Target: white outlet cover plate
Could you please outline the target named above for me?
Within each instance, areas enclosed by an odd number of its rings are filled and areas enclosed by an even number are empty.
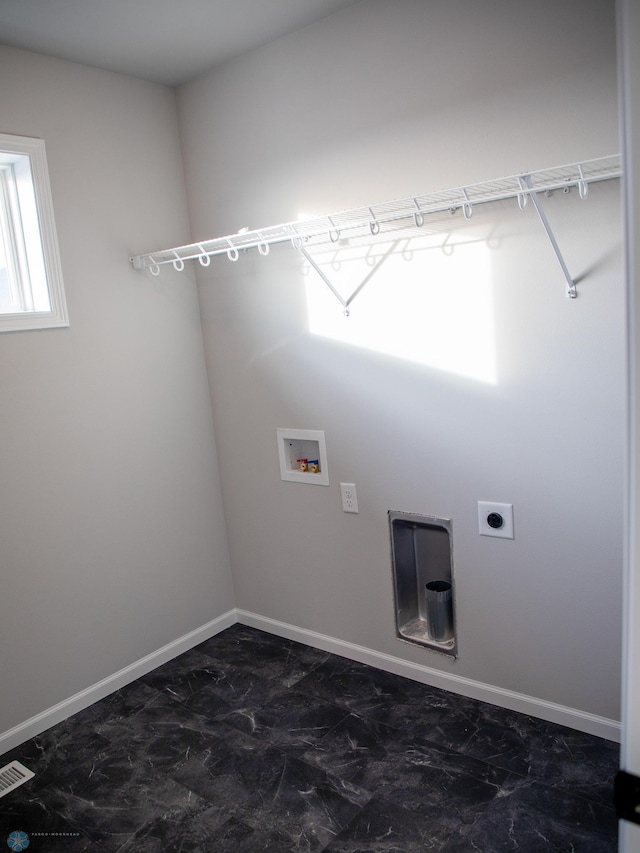
[[[478,517],[479,531],[480,535],[510,539],[514,539],[513,505],[505,503],[478,501]],[[499,528],[492,528],[488,523],[487,518],[492,513],[499,513],[503,518],[503,525]]]
[[[359,513],[356,487],[354,483],[340,483],[343,511],[347,513]]]

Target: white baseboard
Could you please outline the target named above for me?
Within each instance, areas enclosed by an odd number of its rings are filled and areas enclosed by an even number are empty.
[[[522,713],[614,741],[619,742],[621,735],[621,724],[617,721],[477,681],[451,673],[408,661],[361,646],[242,610],[236,610],[237,620],[243,624],[339,655],[438,688]]]
[[[181,637],[108,677],[18,725],[0,735],[0,755],[84,709],[149,672],[234,624],[238,621],[235,609],[230,611]]]
[[[412,662],[322,634],[245,611],[231,610],[108,677],[7,731],[0,735],[0,755],[73,715],[224,630],[237,622],[396,674],[422,683],[562,725],[591,734],[619,742],[621,730],[620,722],[532,697]]]

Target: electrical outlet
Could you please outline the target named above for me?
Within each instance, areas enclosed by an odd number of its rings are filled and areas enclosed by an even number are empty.
[[[342,507],[344,512],[353,513],[359,513],[358,507],[356,487],[354,483],[341,483],[340,485],[342,501]]]
[[[504,503],[486,502],[478,501],[478,517],[479,531],[480,535],[510,539],[514,539],[513,505]]]

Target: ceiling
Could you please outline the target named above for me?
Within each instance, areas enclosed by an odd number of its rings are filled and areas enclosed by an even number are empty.
[[[236,56],[268,43],[328,16],[359,0],[0,0],[0,44],[13,46],[172,86],[185,82]]]

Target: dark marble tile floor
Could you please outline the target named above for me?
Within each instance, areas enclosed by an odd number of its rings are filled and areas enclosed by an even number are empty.
[[[433,688],[240,625],[236,625],[1,757],[0,767],[16,758],[36,773],[34,778],[0,799],[0,848],[13,830],[28,834],[30,851],[170,853],[294,853],[425,853],[481,853],[565,851],[569,853],[615,853],[617,830],[611,790],[618,763],[618,744]]]

